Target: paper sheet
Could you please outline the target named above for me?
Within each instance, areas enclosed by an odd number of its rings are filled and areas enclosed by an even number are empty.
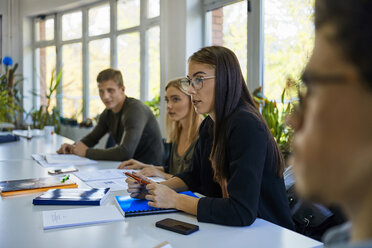
[[[124,216],[120,213],[116,207],[112,205],[107,206],[91,207],[83,208],[69,209],[46,211],[42,211],[43,217],[43,222],[44,230],[50,229],[83,225],[103,223],[107,222],[120,221],[124,220]]]
[[[91,163],[92,160],[91,160],[87,158],[78,156],[74,154],[46,154],[45,157],[45,161],[46,159],[47,163],[52,164],[56,163],[57,164],[61,163],[64,164],[68,163],[75,164],[84,164]]]
[[[56,163],[48,163],[45,158],[45,154],[34,154],[33,153],[32,158],[36,161],[42,166],[46,168],[49,167],[63,167],[75,165],[80,165],[93,164],[98,162],[93,160],[88,159],[87,161],[79,162],[74,162]]]
[[[101,180],[121,179],[126,179],[124,172],[129,171],[130,173],[135,170],[130,170],[110,169],[103,169],[103,170],[83,171],[75,172],[74,174],[83,181],[85,182]]]
[[[110,188],[110,191],[114,191],[125,190],[128,188],[127,184],[125,181],[125,179],[110,179],[108,180],[91,181],[85,183],[92,188],[102,189],[100,188]]]

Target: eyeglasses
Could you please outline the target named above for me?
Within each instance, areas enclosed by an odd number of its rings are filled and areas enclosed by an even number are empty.
[[[190,85],[191,84],[195,90],[200,90],[203,86],[203,84],[204,80],[208,79],[215,78],[215,76],[210,76],[204,77],[198,76],[191,79],[188,77],[185,78],[180,80],[181,85],[184,91],[185,90],[187,92]]]

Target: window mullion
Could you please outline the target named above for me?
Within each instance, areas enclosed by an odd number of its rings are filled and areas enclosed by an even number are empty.
[[[247,20],[248,22],[247,27],[249,32],[248,36],[247,45],[247,84],[250,91],[253,92],[253,90],[263,85],[263,45],[262,32],[263,28],[262,21],[262,0],[249,0],[248,7],[249,5],[251,10],[248,14]]]
[[[147,14],[148,0],[141,0],[140,9],[140,98],[143,102],[144,101],[148,100],[148,60],[148,45],[147,24]]]
[[[82,11],[82,19],[83,17],[82,26],[82,70],[83,94],[83,120],[86,120],[89,116],[89,101],[90,97],[89,90],[89,56],[88,35],[88,31],[89,33],[88,26],[89,19],[88,14],[88,8],[83,8]]]
[[[56,55],[56,76],[62,69],[62,15],[60,14],[56,14],[55,17],[55,35]],[[57,109],[62,116],[63,113],[63,103],[62,99],[63,93],[63,84],[62,86],[63,78],[63,71],[62,73],[62,77],[56,93],[57,98],[56,101],[56,105]]]
[[[117,68],[117,38],[116,34],[117,28],[117,1],[115,0],[110,0],[110,64],[111,68]]]
[[[35,43],[36,37],[35,31],[36,22],[36,18],[34,18],[32,22],[32,45],[33,49],[32,54],[32,59],[33,65],[32,76],[33,80],[32,81],[33,83],[32,88],[34,92],[38,92],[37,89],[37,74],[36,70],[37,70],[36,51],[36,47]],[[37,107],[37,96],[33,94],[32,99],[32,109],[36,109]]]

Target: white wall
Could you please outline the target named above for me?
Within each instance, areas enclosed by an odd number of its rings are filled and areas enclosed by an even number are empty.
[[[164,91],[166,85],[169,80],[178,77],[187,75],[187,58],[203,46],[203,13],[201,0],[161,0],[161,19],[160,23],[161,27],[161,63],[162,67],[161,74],[161,89],[160,100],[164,99],[165,92]],[[160,124],[163,136],[165,135],[165,102],[161,100],[160,109]]]

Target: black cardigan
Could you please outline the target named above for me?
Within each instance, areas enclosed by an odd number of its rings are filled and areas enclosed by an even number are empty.
[[[287,198],[283,179],[276,176],[273,149],[268,142],[269,134],[262,121],[248,112],[244,106],[240,106],[229,118],[227,136],[226,161],[230,174],[227,179],[227,187],[229,198],[222,198],[221,188],[213,179],[213,172],[209,158],[212,146],[213,136],[213,120],[208,116],[201,125],[199,133],[199,140],[196,145],[190,170],[176,176],[182,179],[191,191],[198,192],[206,196],[200,199],[197,208],[197,217],[198,221],[237,226],[245,226],[250,225],[259,217],[271,222],[290,229],[294,229]]]

